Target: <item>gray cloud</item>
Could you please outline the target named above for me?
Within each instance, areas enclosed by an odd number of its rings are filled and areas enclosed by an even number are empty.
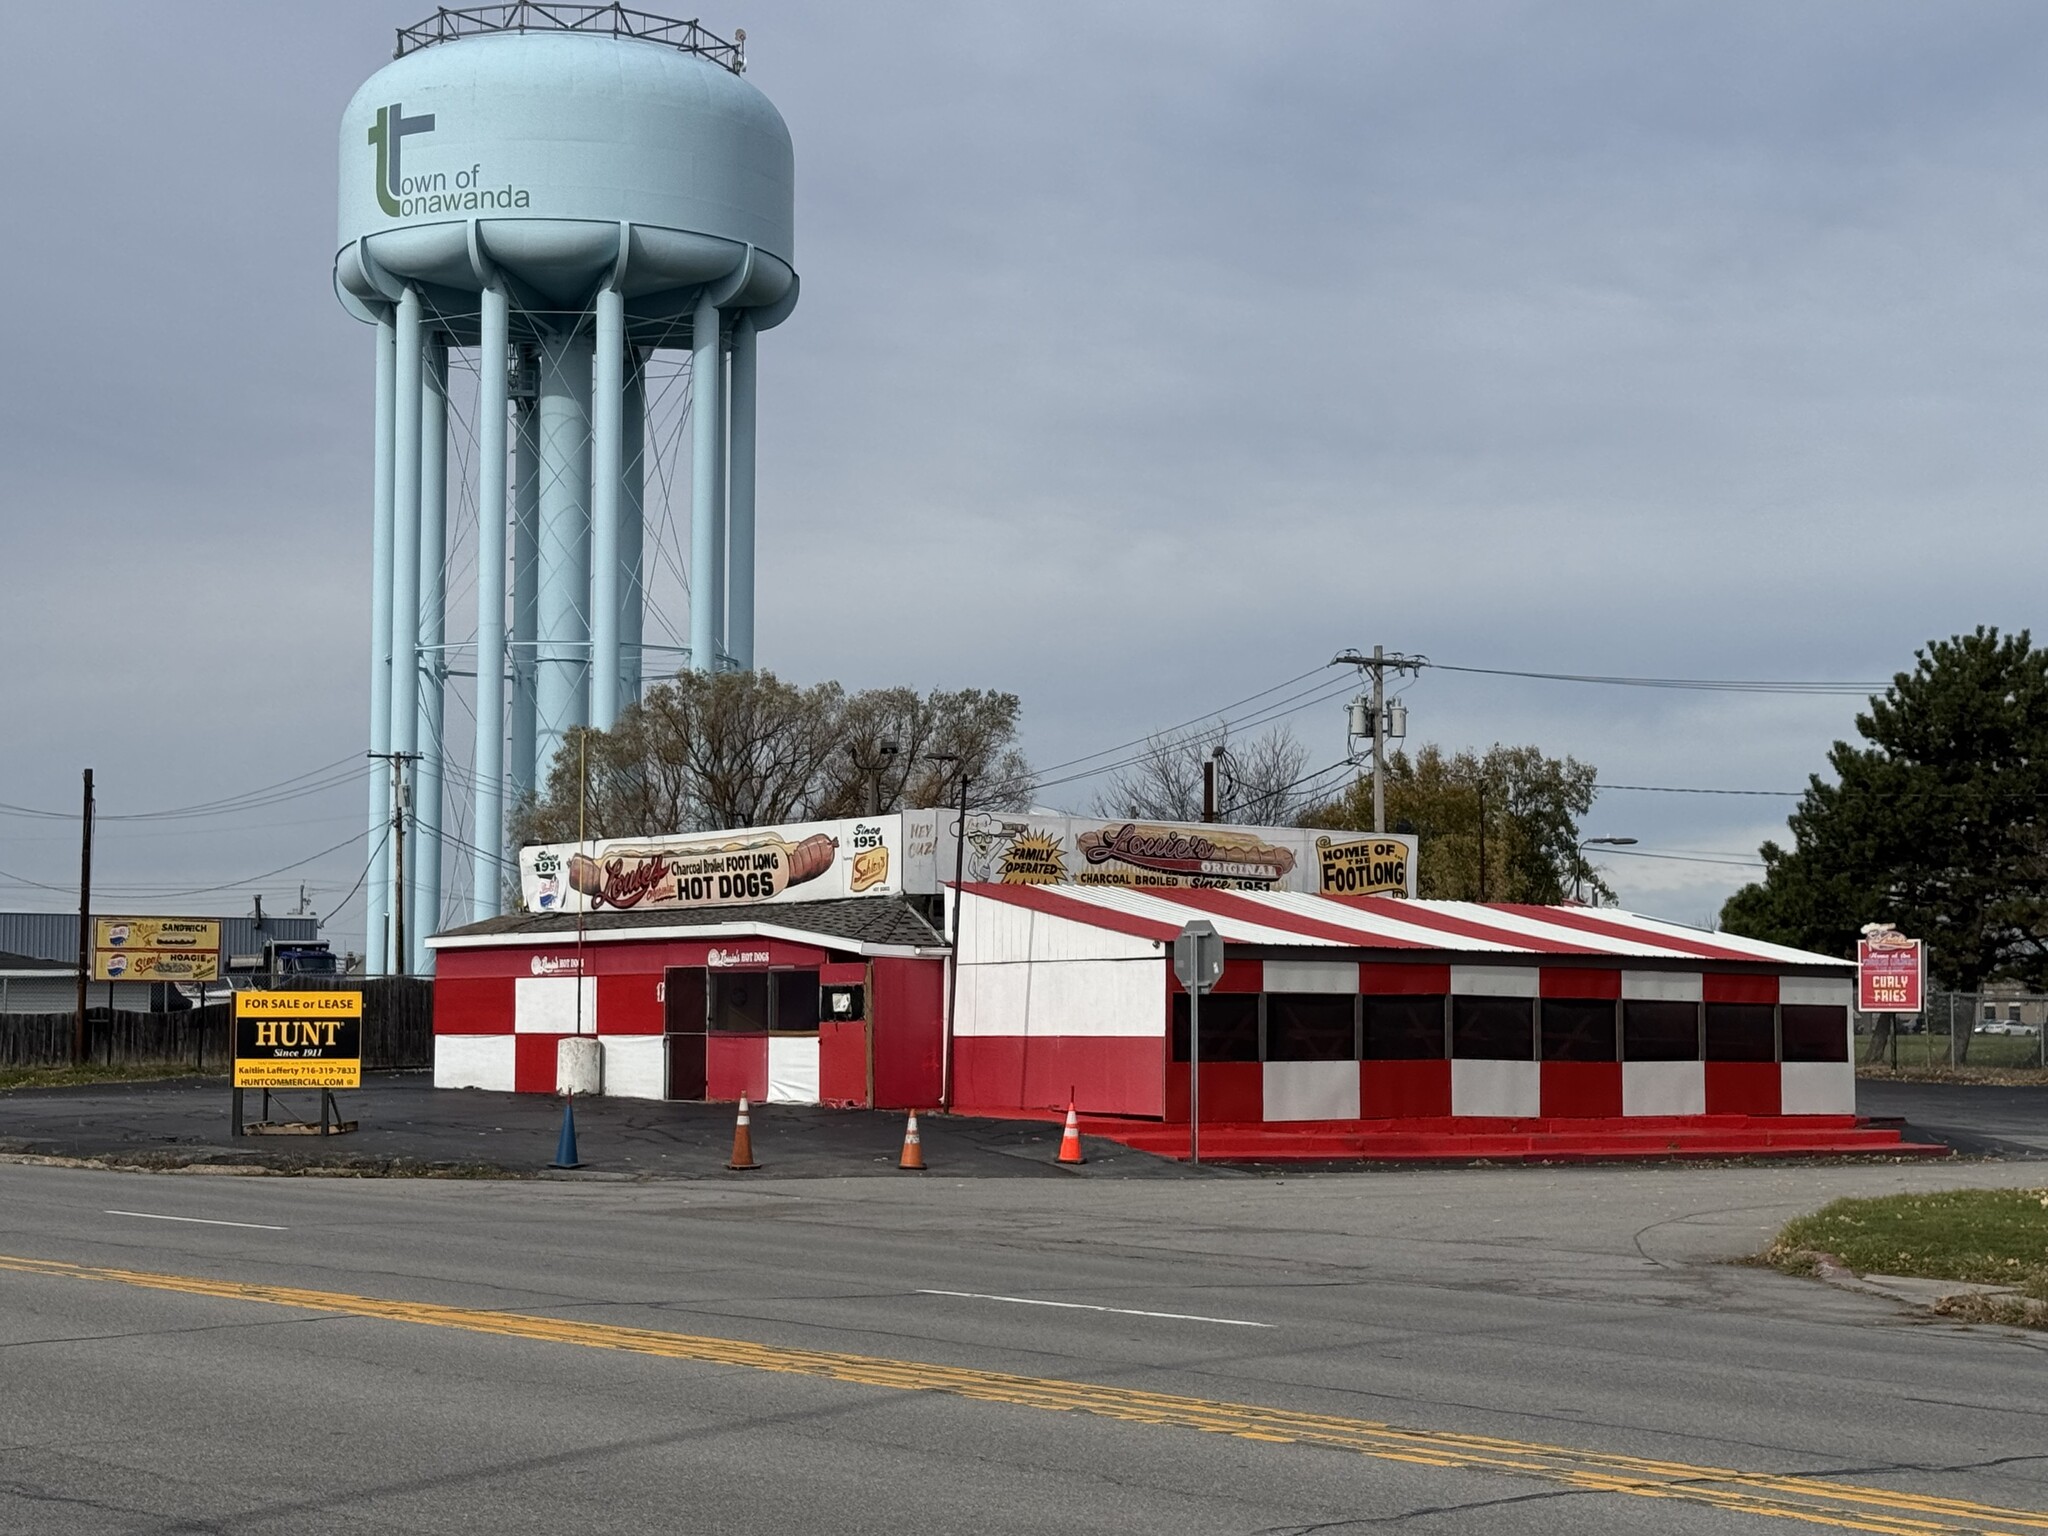
[[[798,148],[801,309],[763,344],[762,660],[793,677],[1008,686],[1025,696],[1033,756],[1051,763],[1184,719],[1373,641],[1474,665],[1665,675],[1885,678],[1928,636],[2032,617],[2043,320],[2044,19],[2028,4],[1857,4],[968,7],[783,5],[704,20],[750,31],[751,75],[787,115]],[[0,479],[14,596],[0,617],[16,731],[0,747],[0,800],[64,808],[89,760],[112,809],[184,804],[283,778],[361,750],[365,699],[369,340],[329,294],[336,117],[351,89],[386,58],[402,6],[10,9],[0,39],[23,67],[0,109],[15,233],[0,258],[15,303],[0,408]],[[1593,761],[1611,782],[1797,789],[1856,702],[1618,691],[1432,674],[1409,689],[1414,732],[1455,745],[1525,739]],[[348,835],[363,799],[353,785],[230,828],[108,830],[108,881],[161,888],[269,870]],[[1611,794],[1587,830],[1740,857],[1777,826],[1775,802]],[[1614,858],[1625,901],[1693,921],[1711,914],[1741,868]],[[57,824],[0,822],[0,869],[62,885],[72,864]],[[1295,720],[1322,763],[1342,749],[1334,704]],[[361,872],[359,847],[311,867],[330,899]]]

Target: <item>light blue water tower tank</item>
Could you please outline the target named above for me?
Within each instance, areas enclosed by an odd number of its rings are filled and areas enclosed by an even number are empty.
[[[371,753],[413,765],[404,894],[394,894],[393,774],[372,777],[369,963],[372,972],[426,968],[425,938],[440,924],[446,621],[449,348],[475,348],[478,539],[473,916],[497,913],[510,863],[503,830],[508,798],[545,781],[564,732],[579,725],[608,726],[641,686],[646,365],[658,348],[691,352],[691,667],[707,670],[753,666],[756,337],[794,309],[793,154],[787,129],[771,102],[744,78],[743,32],[726,42],[697,26],[619,7],[522,1],[450,11],[400,31],[396,58],[357,90],[341,119],[336,292],[352,314],[376,326]]]

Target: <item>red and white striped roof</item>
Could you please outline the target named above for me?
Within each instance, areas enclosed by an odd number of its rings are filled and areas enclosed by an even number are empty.
[[[1593,957],[1849,967],[1854,963],[1724,933],[1710,932],[1615,909],[1413,900],[1384,897],[1330,897],[1301,893],[1158,887],[1044,886],[968,883],[968,895],[1131,936],[1169,944],[1187,921],[1202,917],[1213,923],[1227,944]]]

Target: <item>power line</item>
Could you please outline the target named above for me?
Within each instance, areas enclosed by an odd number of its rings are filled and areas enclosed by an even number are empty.
[[[1596,793],[1610,790],[1680,794],[1734,796],[1800,798],[1806,791],[1783,791],[1614,784],[1596,784]]]
[[[1759,869],[1767,867],[1762,860],[1659,852],[1636,848],[1608,847],[1603,850],[1603,856],[1610,854],[1628,857]]]
[[[1524,670],[1461,666],[1423,660],[1421,664],[1445,672],[1598,685],[1680,690],[1809,696],[1867,697],[1883,691],[1890,684],[1824,681],[1746,680],[1647,677],[1583,674],[1566,674]]]
[[[365,863],[363,872],[347,893],[329,906],[328,918],[322,921],[331,921],[354,897],[363,886],[371,869],[388,840],[390,828],[385,826],[376,845],[372,849]]]
[[[1318,667],[1212,711],[1208,711],[1180,724],[1155,730],[1140,738],[1063,762],[1047,765],[1039,771],[1043,773],[1055,773],[1095,759],[1127,751],[1134,747],[1149,745],[1153,740],[1225,715],[1228,711],[1275,693],[1323,673],[1327,669]],[[1075,777],[1085,777],[1090,775],[1082,774]]]
[[[1279,701],[1238,721],[1222,720],[1225,727],[1242,730],[1269,723],[1327,702],[1350,691],[1355,685],[1350,679],[1344,679],[1332,686],[1309,690]],[[1035,780],[1036,788],[1041,790],[1122,770],[1146,761],[1154,756],[1156,750],[1148,746],[1147,750],[1057,778]],[[1216,716],[1204,716],[1181,725],[1139,740],[1146,743]],[[1127,748],[1139,743],[1126,743]]]
[[[97,822],[124,822],[187,819],[225,815],[285,802],[338,787],[361,778],[370,771],[351,756],[272,784],[211,801],[180,807],[134,813],[98,815]],[[77,812],[58,812],[0,802],[0,813],[39,819],[76,821]]]

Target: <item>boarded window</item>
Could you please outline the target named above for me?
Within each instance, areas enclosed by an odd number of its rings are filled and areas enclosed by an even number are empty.
[[[1783,1043],[1783,1060],[1787,1062],[1845,1062],[1849,1059],[1847,1009],[1840,1006],[1818,1005],[1786,1005],[1781,1008]]]
[[[1550,1061],[1585,1062],[1611,1062],[1617,1059],[1617,1011],[1614,1001],[1544,998],[1540,1004],[1542,1060]]]
[[[1363,999],[1364,1057],[1370,1060],[1437,1060],[1444,1056],[1445,1022],[1445,999],[1441,996],[1417,995],[1368,996]]]
[[[1628,1061],[1691,1061],[1700,1059],[1700,1009],[1697,1003],[1659,1000],[1628,1000],[1623,1003],[1623,1060]]]
[[[1243,993],[1214,993],[1203,996],[1201,1008],[1202,1058],[1204,1062],[1255,1062],[1259,1061],[1258,995]],[[1190,999],[1184,992],[1173,996],[1173,1061],[1189,1061]]]
[[[1706,1060],[1726,1062],[1772,1062],[1776,1060],[1775,1009],[1769,1004],[1739,1003],[1710,1003],[1705,1006]]]
[[[1457,996],[1452,999],[1452,1056],[1463,1059],[1532,1060],[1534,1056],[1534,1014],[1530,998]]]
[[[1267,993],[1266,1002],[1266,1059],[1270,1061],[1343,1061],[1356,1059],[1356,995]]]

